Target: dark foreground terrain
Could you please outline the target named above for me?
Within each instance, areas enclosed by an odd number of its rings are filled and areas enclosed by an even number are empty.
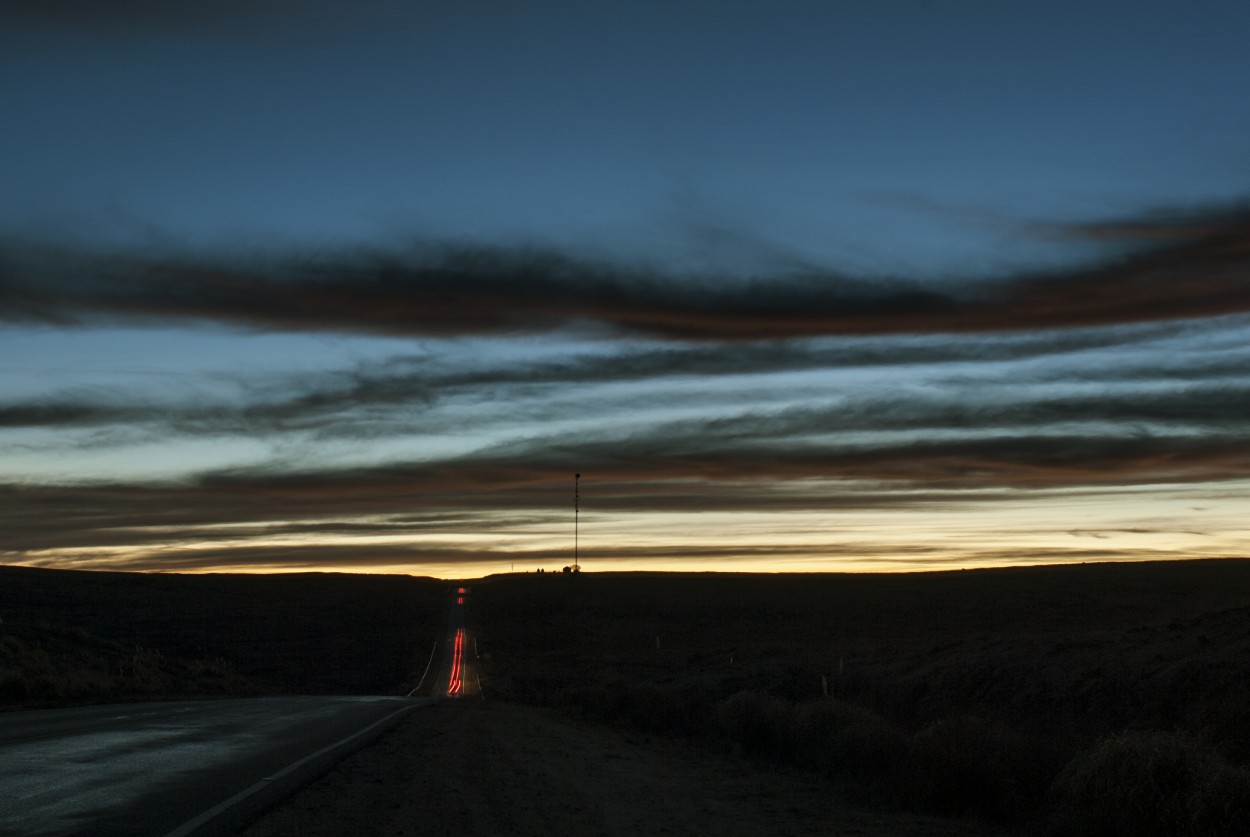
[[[499,701],[448,700],[408,714],[392,734],[356,754],[253,824],[242,837],[320,837],[359,836],[443,837],[447,834],[526,837],[633,837],[637,835],[708,835],[742,837],[815,835],[845,837],[998,837],[1006,833],[993,825],[854,804],[836,794],[824,778],[806,771],[752,763],[739,756],[645,732],[616,729],[552,710]]]
[[[986,829],[1062,835],[1244,835],[1250,827],[1250,560],[1047,567],[899,575],[606,574],[501,576],[474,581],[465,606],[487,701],[451,700],[413,719],[272,816],[269,833],[415,833],[462,824],[461,833],[549,833],[562,823],[609,834],[669,783],[684,801],[637,815],[671,821],[670,833],[706,833],[689,825],[708,811],[731,811],[726,821],[774,825],[770,833],[980,833]],[[220,690],[388,692],[413,684],[446,620],[447,584],[403,577],[316,576],[185,577],[66,573],[0,568],[0,680],[13,702],[45,699],[31,670],[56,682],[82,671],[109,672],[121,690],[143,670],[155,678],[148,686],[185,694],[178,667],[202,667],[198,680]],[[718,786],[771,788],[738,806]],[[949,828],[934,816],[962,818],[963,825]]]

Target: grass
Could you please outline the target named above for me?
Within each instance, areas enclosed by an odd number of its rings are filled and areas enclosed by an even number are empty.
[[[1247,756],[1250,613],[1242,592],[1250,588],[1250,560],[1224,560],[1050,567],[903,575],[749,575],[583,574],[579,576],[499,576],[475,584],[472,606],[481,649],[487,652],[486,687],[500,697],[571,707],[605,720],[737,747],[749,755],[820,770],[845,790],[886,804],[1019,825],[1065,822],[1073,829],[1096,820],[1077,788],[1112,769],[1110,760],[1089,760],[1116,735],[1179,734],[1207,755],[1198,762],[1229,801],[1221,811],[1208,795],[1189,817],[1220,834],[1217,822],[1241,823],[1240,778]],[[1168,803],[1164,795],[1144,799],[1145,810],[1166,820]],[[1086,835],[1122,833],[1084,825]],[[1128,765],[1146,756],[1123,755]]]
[[[0,637],[0,706],[56,705],[194,696],[227,696],[259,693],[259,685],[234,669],[223,658],[183,660],[169,657],[157,649],[141,646],[129,647],[90,635],[77,629],[40,622],[31,623],[13,618],[5,622]]]
[[[140,698],[232,694],[393,694],[419,677],[436,636],[441,636],[446,621],[447,585],[441,581],[408,577],[325,574],[259,575],[151,575],[74,572],[0,566],[0,705],[35,705]]]

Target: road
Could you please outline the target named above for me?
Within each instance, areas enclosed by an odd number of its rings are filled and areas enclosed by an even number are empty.
[[[466,587],[455,587],[451,597],[444,652],[428,697],[278,697],[207,701],[177,701],[0,713],[0,837],[70,835],[197,837],[233,833],[264,808],[362,743],[362,730],[381,731],[381,723],[399,713],[444,698],[482,696],[475,665],[475,644],[465,626]]]
[[[472,697],[481,697],[481,686],[476,664],[476,648],[472,631],[468,630],[465,621],[465,607],[470,591],[469,587],[459,586],[453,595],[448,620],[447,634],[445,640],[447,651],[439,678],[435,682],[431,694],[453,699]]]
[[[161,835],[183,837],[233,833],[265,807],[358,746],[405,711],[438,699],[481,696],[472,637],[466,630],[464,614],[468,588],[455,587],[450,602],[445,650],[429,697],[287,697],[128,704],[0,713],[0,837],[46,835]]]
[[[0,835],[163,835],[173,832],[232,797],[246,792],[245,804],[235,805],[241,816],[280,787],[333,753],[311,757],[405,708],[427,703],[425,698],[315,696],[133,704],[0,713]]]

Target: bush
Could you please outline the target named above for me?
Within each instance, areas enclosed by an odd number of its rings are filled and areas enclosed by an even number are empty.
[[[1229,764],[1215,751],[1177,732],[1124,733],[1103,740],[1071,761],[1055,782],[1057,809],[1053,825],[1055,832],[1083,837],[1156,837],[1218,837],[1250,834],[1250,772]]]
[[[624,694],[626,718],[633,726],[652,732],[686,732],[685,706],[680,697],[670,689],[651,683],[644,683],[628,687]]]
[[[21,703],[29,698],[29,686],[23,678],[14,673],[5,673],[0,676],[0,705]]]
[[[1045,791],[1054,776],[1055,768],[1045,748],[1038,742],[1016,733],[1004,726],[973,717],[942,719],[913,737],[907,790],[914,802],[924,809],[955,816],[974,816],[997,821],[1021,821],[1037,811],[1043,802]]]
[[[566,702],[578,708],[585,716],[613,724],[630,726],[652,732],[692,737],[707,733],[710,722],[712,700],[700,690],[681,689],[648,682],[627,684],[619,680],[605,682],[572,690],[564,696]]]
[[[795,737],[794,712],[791,704],[760,691],[741,691],[719,704],[715,714],[717,727],[731,740],[740,745],[744,752],[756,755],[769,754],[790,758],[796,748]]]
[[[831,776],[866,779],[887,777],[897,773],[907,756],[909,745],[907,736],[882,717],[861,706],[837,700],[822,700],[801,704],[795,711],[796,757],[800,764],[818,769]]]

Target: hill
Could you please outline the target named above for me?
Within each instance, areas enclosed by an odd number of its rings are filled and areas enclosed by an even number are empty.
[[[311,573],[276,575],[170,575],[69,571],[0,566],[0,703],[27,705],[195,695],[278,693],[391,693],[400,689],[414,670],[419,675],[446,619],[446,582],[425,578]]]
[[[500,576],[477,583],[471,600],[488,691],[499,697],[576,709],[591,717],[673,735],[731,744],[749,753],[823,771],[847,789],[921,809],[1014,822],[1059,818],[1058,833],[1250,834],[1250,829],[1250,618],[1250,560],[1223,560],[1076,565],[893,575],[615,574]],[[1122,824],[1129,810],[1141,811],[1152,825]],[[1100,831],[1104,814],[1115,827]]]

